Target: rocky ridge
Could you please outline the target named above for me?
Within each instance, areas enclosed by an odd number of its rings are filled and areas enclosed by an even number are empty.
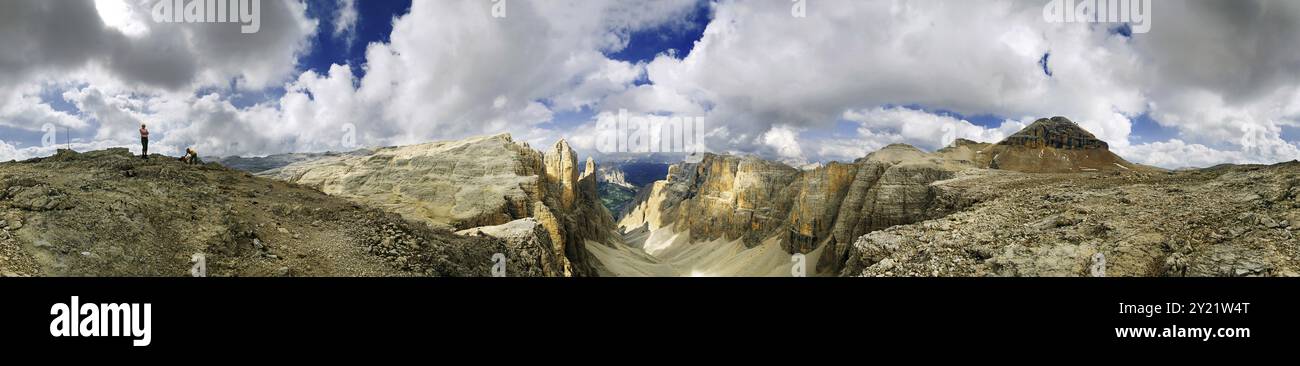
[[[1039,121],[995,145],[959,139],[950,146],[931,154],[907,145],[890,145],[850,164],[835,162],[804,171],[756,158],[705,154],[702,163],[674,165],[666,179],[641,192],[634,207],[618,224],[631,237],[644,237],[658,229],[669,228],[698,242],[739,239],[750,248],[775,237],[789,253],[819,253],[817,273],[851,275],[993,275],[1026,276],[1082,275],[1096,253],[1111,260],[1112,275],[1273,275],[1293,273],[1297,260],[1288,218],[1296,215],[1290,201],[1256,207],[1219,201],[1240,196],[1251,180],[1276,182],[1277,191],[1259,192],[1259,197],[1293,197],[1293,166],[1239,167],[1176,173],[1130,163],[1110,152],[1107,144],[1067,119],[1058,117]],[[1215,222],[1251,222],[1244,227],[1220,226]],[[1255,221],[1272,231],[1251,231]],[[1245,180],[1234,169],[1256,172]],[[1095,199],[1107,195],[1119,195],[1114,202]],[[1205,239],[1229,245],[1209,246]],[[1184,234],[1213,228],[1196,236]],[[1142,213],[1132,218],[1123,215],[1128,212]],[[1241,236],[1244,231],[1264,237]]]
[[[611,233],[613,219],[601,203],[596,184],[595,165],[590,159],[580,167],[574,150],[562,139],[545,153],[533,149],[525,143],[516,142],[507,134],[453,141],[374,149],[370,154],[335,156],[295,163],[263,173],[263,175],[316,188],[328,194],[346,198],[399,214],[408,219],[423,222],[431,226],[463,231],[480,227],[504,225],[517,220],[533,219],[545,229],[548,240],[535,240],[550,243],[555,257],[569,275],[588,276],[596,272],[584,248],[585,242],[612,243],[619,239]],[[479,230],[489,235],[495,231]]]
[[[466,237],[404,219],[400,216],[325,195],[311,188],[253,176],[214,164],[192,166],[158,154],[145,161],[122,148],[84,153],[63,150],[51,157],[0,164],[0,276],[190,276],[196,254],[205,261],[207,276],[489,276],[494,252],[512,255],[544,249],[510,244],[501,239]],[[548,269],[528,262],[513,262],[507,265],[509,273],[542,275]]]
[[[791,252],[808,254],[811,275],[860,276],[1296,276],[1300,265],[1300,162],[1266,166],[1229,166],[1171,172],[1130,163],[1109,152],[1108,145],[1064,118],[1043,119],[996,145],[962,140],[932,154],[906,145],[891,145],[855,161],[800,168],[751,157],[705,154],[670,167],[666,178],[639,191],[634,204],[616,224],[602,200],[601,169],[592,159],[580,163],[573,148],[561,140],[542,153],[503,135],[345,153],[280,158],[250,162],[258,167],[283,164],[256,177],[212,164],[188,167],[164,156],[142,161],[122,148],[81,154],[65,151],[48,158],[0,164],[0,276],[187,276],[193,254],[205,254],[212,276],[487,276],[496,253],[505,254],[511,276],[676,275],[788,275]]]
[[[968,209],[939,219],[888,228],[862,236],[853,243],[842,276],[1204,276],[1223,277],[1258,276],[1296,276],[1300,269],[1300,166],[1298,162],[1268,166],[1229,166],[1202,170],[1162,173],[1121,172],[1078,174],[980,174],[936,184],[979,202]]]

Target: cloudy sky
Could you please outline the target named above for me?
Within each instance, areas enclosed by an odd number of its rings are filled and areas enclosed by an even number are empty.
[[[189,145],[208,155],[254,155],[404,144],[505,132],[540,147],[566,137],[585,154],[594,153],[595,120],[624,110],[641,115],[704,117],[707,148],[715,152],[750,153],[794,163],[854,159],[890,143],[908,143],[932,151],[958,137],[994,142],[1040,117],[1066,115],[1111,144],[1113,150],[1132,161],[1172,168],[1230,163],[1273,163],[1300,157],[1300,1],[1156,1],[1148,33],[1120,23],[1049,23],[1043,18],[1044,0],[969,1],[767,0],[736,1],[658,0],[430,0],[264,0],[258,33],[241,34],[239,24],[157,23],[150,14],[157,0],[7,0],[0,9],[0,161],[47,155],[68,144],[81,151],[123,145],[138,151],[137,127],[146,121],[153,132],[152,151],[176,155]],[[807,13],[799,18],[792,7],[802,5]],[[504,1],[504,18],[492,15]]]

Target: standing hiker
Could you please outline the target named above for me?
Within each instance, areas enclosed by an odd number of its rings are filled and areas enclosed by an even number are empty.
[[[139,130],[141,139],[142,149],[142,159],[147,159],[148,155],[149,132],[146,127],[146,126],[143,122]]]

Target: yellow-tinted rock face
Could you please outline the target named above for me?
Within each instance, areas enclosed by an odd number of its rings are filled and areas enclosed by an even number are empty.
[[[849,249],[857,238],[874,231],[942,217],[970,206],[975,202],[934,183],[954,178],[963,170],[997,169],[1024,172],[1077,172],[1152,169],[1130,163],[1109,152],[1106,144],[1064,118],[1045,119],[997,145],[958,139],[949,147],[932,154],[903,144],[889,145],[851,164],[833,163],[811,170],[801,171],[781,164],[748,157],[705,155],[699,163],[674,165],[667,178],[640,195],[632,211],[618,224],[622,230],[673,228],[680,232],[689,232],[693,240],[702,242],[717,239],[740,240],[750,248],[770,238],[778,238],[783,248],[792,253],[820,253],[817,272],[835,271],[847,260]]]
[[[795,251],[806,252],[813,250],[820,244],[817,240],[830,231],[835,224],[842,205],[851,188],[859,170],[858,165],[838,163],[832,163],[821,168],[803,173],[791,191],[798,192],[794,199],[793,206],[787,221],[791,228],[790,245]]]
[[[535,202],[534,217],[545,230],[548,237],[546,241],[551,244],[552,255],[561,259],[561,266],[565,275],[570,276],[573,270],[571,263],[566,257],[565,248],[565,238],[563,225],[560,221],[550,210],[544,203],[540,202]]]
[[[560,184],[560,204],[564,209],[572,208],[575,198],[576,187],[579,175],[575,154],[565,140],[559,140],[545,156],[546,175],[549,181]]]
[[[680,164],[671,168],[668,179],[657,183],[640,197],[636,207],[619,223],[622,229],[629,230],[645,227],[653,230],[673,224],[677,230],[689,230],[694,240],[739,239],[751,248],[772,237],[778,237],[783,248],[790,252],[809,253],[826,244],[819,265],[834,269],[854,239],[870,231],[897,224],[920,221],[946,212],[937,202],[931,183],[951,177],[955,169],[926,161],[930,155],[910,147],[896,146],[851,164],[834,163],[809,171],[802,171],[777,163],[750,157],[721,156],[706,154],[699,164]]]

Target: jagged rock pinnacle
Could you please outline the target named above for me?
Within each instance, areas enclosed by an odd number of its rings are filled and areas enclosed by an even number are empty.
[[[593,158],[589,156],[586,161],[585,168],[581,176],[581,179],[584,179],[596,173],[596,165]]]
[[[576,160],[576,154],[564,139],[557,141],[552,150],[545,154],[544,164],[546,168],[548,180],[561,186],[561,203],[565,209],[571,208],[576,196],[576,187],[579,177]]]

